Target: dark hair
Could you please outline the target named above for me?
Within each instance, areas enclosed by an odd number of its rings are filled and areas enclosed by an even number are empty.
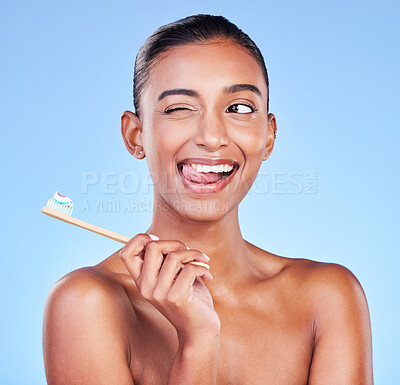
[[[140,49],[136,57],[134,72],[133,101],[136,114],[140,117],[141,109],[140,101],[149,77],[149,73],[157,58],[161,54],[171,48],[181,45],[193,43],[205,43],[213,40],[224,39],[230,40],[235,43],[246,49],[248,53],[252,55],[259,64],[264,76],[267,86],[268,98],[267,111],[269,107],[269,81],[264,59],[259,49],[250,37],[235,25],[224,17],[205,14],[200,14],[187,17],[163,26],[158,29],[148,38]]]

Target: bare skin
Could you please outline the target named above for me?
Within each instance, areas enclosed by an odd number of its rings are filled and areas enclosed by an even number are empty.
[[[228,42],[213,42],[213,44],[181,46],[168,51],[151,71],[151,80],[143,96],[143,118],[126,111],[122,118],[122,132],[128,150],[139,159],[146,155],[153,179],[155,207],[152,223],[146,234],[138,234],[120,251],[95,266],[77,270],[64,277],[52,288],[46,304],[43,338],[46,373],[49,384],[133,384],[137,385],[218,384],[286,384],[336,385],[373,384],[370,325],[367,302],[360,284],[350,271],[339,265],[281,257],[260,249],[242,239],[238,220],[238,206],[254,180],[260,165],[272,152],[276,127],[275,117],[266,110],[267,92],[266,85],[257,62],[243,50]],[[207,195],[189,191],[181,181],[177,166],[180,160],[191,158],[232,159],[240,165],[227,188]],[[161,92],[173,89],[195,90],[196,95],[176,94],[159,99]],[[260,91],[260,95],[247,88],[227,93],[227,86],[250,83]],[[191,264],[190,260],[209,264],[210,268]],[[153,239],[147,234],[156,234],[159,239]],[[250,112],[247,103],[256,108]]]

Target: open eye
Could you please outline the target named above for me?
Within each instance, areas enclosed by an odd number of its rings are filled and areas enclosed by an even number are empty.
[[[247,104],[241,103],[237,103],[228,107],[226,111],[228,112],[232,112],[242,114],[246,114],[255,112],[257,110],[252,106]]]

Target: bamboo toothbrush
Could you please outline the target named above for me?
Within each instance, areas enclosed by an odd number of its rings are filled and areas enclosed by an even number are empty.
[[[124,244],[128,243],[130,238],[116,233],[106,229],[96,226],[78,219],[71,216],[73,209],[73,204],[72,200],[68,197],[60,195],[57,190],[53,197],[49,199],[45,207],[42,208],[41,212],[49,216],[74,225],[93,232],[114,240]],[[187,263],[189,263],[197,265],[206,267],[208,269],[210,268],[208,264],[201,262],[195,261],[191,261]]]

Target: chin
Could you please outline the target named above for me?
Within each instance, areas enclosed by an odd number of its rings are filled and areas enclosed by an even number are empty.
[[[170,209],[183,218],[193,221],[200,222],[214,222],[220,220],[235,208],[235,206],[232,202],[226,201],[207,199],[186,199],[182,200],[177,200],[173,202],[166,200],[166,202]]]
[[[221,219],[227,215],[231,210],[226,209],[225,207],[213,208],[212,206],[208,207],[205,204],[203,208],[200,204],[212,203],[209,201],[199,201],[192,203],[196,203],[201,207],[190,208],[186,209],[186,208],[181,209],[180,214],[184,217],[193,221],[200,222],[215,222]],[[213,202],[216,203],[221,203],[219,202]]]

